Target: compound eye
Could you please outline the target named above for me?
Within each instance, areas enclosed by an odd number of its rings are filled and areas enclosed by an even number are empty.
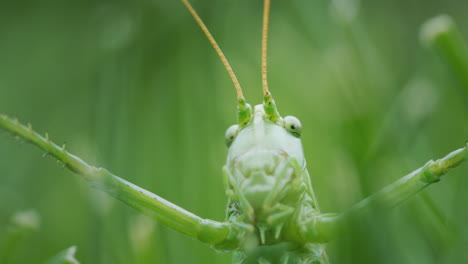
[[[283,122],[285,129],[286,129],[295,136],[298,137],[300,137],[301,136],[302,128],[301,122],[295,117],[291,116],[287,116],[283,118]]]
[[[235,124],[237,125],[233,125],[228,128],[225,134],[225,139],[227,147],[231,147],[230,146],[236,137],[239,131],[239,125]]]

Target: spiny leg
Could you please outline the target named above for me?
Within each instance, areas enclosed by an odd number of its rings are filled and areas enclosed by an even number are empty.
[[[0,127],[12,133],[16,136],[35,145],[64,164],[69,169],[84,178],[91,186],[105,192],[121,201],[131,207],[157,220],[175,230],[197,239],[219,249],[235,249],[239,246],[241,238],[242,228],[233,224],[203,219],[196,215],[154,194],[118,177],[103,168],[98,168],[89,165],[79,158],[70,153],[65,148],[65,144],[61,147],[50,141],[47,134],[43,137],[33,130],[31,125],[25,126],[19,123],[17,119],[12,119],[5,115],[0,114]]]
[[[433,183],[440,181],[441,176],[448,172],[448,170],[458,166],[468,158],[468,142],[466,146],[450,153],[443,158],[435,161],[430,161],[420,168],[384,188],[372,195],[361,201],[346,211],[340,214],[303,215],[298,217],[296,221],[297,227],[297,236],[293,239],[303,242],[325,242],[329,241],[336,236],[339,231],[349,219],[354,219],[370,212],[372,208],[390,209],[400,204]]]

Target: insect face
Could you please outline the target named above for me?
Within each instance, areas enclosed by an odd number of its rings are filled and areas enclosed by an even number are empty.
[[[280,152],[286,156],[295,158],[302,168],[305,164],[301,140],[298,136],[298,132],[300,129],[300,123],[298,119],[293,117],[287,117],[276,122],[273,122],[267,118],[263,105],[256,105],[254,110],[253,117],[249,123],[243,127],[235,125],[230,127],[226,134],[231,141],[228,153],[228,163],[233,160],[250,152],[267,151]]]
[[[228,136],[235,135],[229,148],[227,162],[227,167],[230,176],[229,181],[245,199],[245,205],[242,211],[247,211],[252,208],[256,217],[269,216],[271,213],[265,213],[265,209],[280,204],[296,203],[302,192],[290,187],[293,182],[297,181],[298,185],[303,181],[300,179],[301,169],[305,167],[305,162],[300,138],[297,136],[296,129],[291,130],[291,126],[299,126],[300,122],[295,118],[286,122],[281,118],[276,122],[271,121],[265,111],[263,105],[256,105],[249,123],[243,127],[239,126],[231,126],[227,132]],[[289,202],[285,202],[284,197],[288,197]],[[292,166],[292,160],[296,166]]]

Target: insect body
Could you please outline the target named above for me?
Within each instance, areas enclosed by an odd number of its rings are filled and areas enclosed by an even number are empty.
[[[237,135],[230,146],[226,165],[224,171],[226,190],[229,200],[228,209],[228,219],[234,222],[238,221],[255,226],[259,248],[255,249],[254,258],[267,260],[274,263],[276,259],[288,264],[288,258],[291,263],[322,263],[322,257],[325,262],[325,254],[319,245],[303,245],[285,244],[283,250],[274,244],[286,241],[290,241],[291,227],[295,227],[297,219],[314,215],[319,213],[307,170],[300,139],[300,133],[296,132],[300,127],[300,123],[295,117],[287,117],[276,122],[269,120],[265,113],[263,105],[256,105],[252,120],[241,131],[239,126],[235,125]],[[248,258],[252,253],[242,253],[237,254],[239,259]],[[276,251],[283,251],[272,255],[270,251]],[[307,248],[315,247],[314,251]]]

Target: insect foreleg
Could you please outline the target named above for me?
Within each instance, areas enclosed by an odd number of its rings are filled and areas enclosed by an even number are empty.
[[[239,243],[242,232],[241,227],[228,223],[218,222],[201,218],[190,212],[156,195],[114,175],[105,169],[92,166],[65,150],[65,146],[61,147],[50,141],[47,135],[43,137],[33,130],[31,125],[25,126],[20,123],[16,119],[12,119],[5,115],[0,115],[0,127],[29,142],[37,146],[61,162],[72,171],[81,176],[93,187],[105,192],[121,201],[131,207],[157,220],[173,229],[211,245],[215,248],[228,250],[237,248]]]
[[[326,242],[332,239],[345,225],[350,219],[357,218],[369,212],[372,208],[389,209],[398,205],[433,183],[440,181],[441,176],[445,174],[450,169],[459,165],[468,158],[468,144],[464,147],[452,152],[443,158],[435,161],[430,161],[420,168],[384,188],[358,203],[343,213],[336,215],[331,214],[309,215],[304,215],[298,218],[297,231],[298,239],[309,242]]]
[[[229,199],[239,200],[239,201],[245,212],[245,216],[246,216],[252,219],[254,216],[254,211],[252,206],[243,193],[240,191],[239,184],[234,178],[232,174],[229,171],[226,166],[224,167],[223,168],[223,172],[224,176],[225,186],[226,193]]]
[[[348,217],[352,215],[357,215],[365,213],[370,209],[377,206],[383,208],[391,208],[398,205],[428,186],[433,183],[440,181],[441,176],[448,172],[449,169],[459,165],[468,158],[468,142],[465,147],[454,151],[445,156],[445,157],[435,161],[430,161],[420,168],[400,179],[360,202],[347,211],[343,213],[342,217]]]

